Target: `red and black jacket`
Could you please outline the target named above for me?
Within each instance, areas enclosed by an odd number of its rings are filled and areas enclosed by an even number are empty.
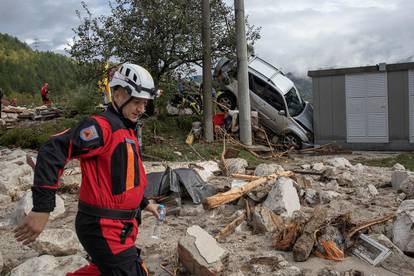
[[[101,114],[93,116],[81,122],[75,127],[54,136],[41,147],[38,154],[34,177],[33,196],[33,212],[52,212],[55,206],[55,196],[59,183],[59,179],[63,172],[65,164],[72,158],[80,158],[82,177],[79,200],[93,206],[112,209],[131,210],[139,207],[143,209],[148,205],[148,201],[143,197],[147,181],[143,165],[139,153],[139,147],[134,124],[120,116],[114,108],[110,105],[107,111]]]

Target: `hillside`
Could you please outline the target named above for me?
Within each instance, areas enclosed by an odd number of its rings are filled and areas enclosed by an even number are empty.
[[[7,96],[13,93],[36,95],[44,82],[48,82],[51,91],[55,91],[55,93],[61,93],[73,89],[77,86],[76,73],[77,67],[75,62],[71,59],[62,55],[50,52],[41,52],[32,50],[28,45],[9,35],[0,33],[0,86],[5,92]]]

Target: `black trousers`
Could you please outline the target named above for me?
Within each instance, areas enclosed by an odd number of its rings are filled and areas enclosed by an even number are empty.
[[[140,257],[140,250],[134,245],[121,252],[115,254],[113,253],[114,241],[109,242],[104,233],[118,231],[114,224],[114,229],[108,229],[108,224],[103,225],[100,218],[78,212],[76,219],[76,233],[83,247],[91,257],[92,261],[99,269],[103,276],[148,276],[146,269],[143,266]],[[120,235],[119,243],[122,244],[122,238]]]

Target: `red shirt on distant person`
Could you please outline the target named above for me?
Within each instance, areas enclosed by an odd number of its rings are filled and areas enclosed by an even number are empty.
[[[48,83],[45,83],[41,89],[42,103],[44,105],[49,105],[50,103],[50,101],[48,95]]]

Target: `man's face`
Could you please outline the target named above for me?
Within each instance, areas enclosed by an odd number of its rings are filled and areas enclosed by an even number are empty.
[[[145,108],[147,104],[148,100],[147,99],[137,98],[133,98],[122,110],[123,116],[133,122],[137,122],[141,114],[145,113]],[[124,89],[120,89],[123,90],[118,92],[114,95],[114,99],[118,105],[118,106],[122,106],[129,98],[130,97]]]

